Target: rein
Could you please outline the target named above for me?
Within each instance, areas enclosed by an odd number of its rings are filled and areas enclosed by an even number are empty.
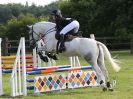
[[[55,27],[52,28],[48,30],[43,34],[40,36],[40,34],[38,34],[38,33],[34,31],[33,26],[32,27],[31,33],[28,34],[31,35],[32,39],[29,41],[33,41],[34,44],[38,41],[40,40],[48,34],[54,31],[56,31]],[[34,38],[34,34],[38,36],[38,39],[37,40]]]
[[[32,39],[29,41],[37,41],[39,40],[35,40],[34,35],[33,34],[37,35],[39,38],[39,34],[37,34],[33,29],[33,25],[32,28],[32,32],[28,34],[32,36]]]
[[[55,30],[55,27],[54,27],[46,31],[46,33],[45,34],[43,34],[43,37],[52,32],[57,30]],[[54,30],[53,30],[54,29]]]

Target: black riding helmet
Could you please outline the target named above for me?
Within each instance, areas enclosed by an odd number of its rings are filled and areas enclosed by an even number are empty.
[[[59,10],[53,10],[51,14],[52,15],[59,17],[62,17],[61,11]]]

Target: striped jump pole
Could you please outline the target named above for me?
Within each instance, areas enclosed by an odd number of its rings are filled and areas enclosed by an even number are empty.
[[[6,65],[7,64],[12,64],[13,66],[14,62],[13,61],[9,61],[7,62],[3,62],[1,63]],[[33,64],[33,61],[26,61],[26,64]],[[19,63],[22,64],[22,62]]]
[[[1,59],[4,60],[15,59],[17,57],[15,56],[1,56]],[[34,57],[30,56],[26,56],[26,59],[32,59]],[[20,59],[22,58],[21,56]]]
[[[28,72],[26,73],[30,75],[39,74],[45,74],[57,72],[68,72],[80,70],[92,69],[92,66],[81,66],[83,67],[79,67],[65,68],[58,68],[54,69],[53,67],[53,69],[39,70],[37,70]]]
[[[56,66],[48,67],[44,67],[40,68],[42,67],[38,68],[33,68],[30,66],[26,66],[26,72],[32,71],[45,70],[54,70],[52,69],[56,70],[54,69],[65,68],[71,68],[71,66],[69,65],[67,66]],[[12,73],[12,69],[3,69],[2,72],[5,73]],[[22,71],[22,67],[20,67],[20,71]]]

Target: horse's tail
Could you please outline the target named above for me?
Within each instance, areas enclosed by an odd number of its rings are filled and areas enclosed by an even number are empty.
[[[105,57],[108,61],[108,63],[109,61],[115,71],[118,72],[119,72],[119,71],[121,68],[114,60],[111,56],[111,55],[107,47],[102,43],[97,41],[97,45],[98,43],[103,49],[104,55]]]

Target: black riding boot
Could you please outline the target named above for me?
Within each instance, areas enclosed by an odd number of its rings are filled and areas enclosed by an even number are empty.
[[[61,34],[60,37],[60,44],[59,51],[61,54],[64,50],[65,51],[64,38],[64,34]]]

